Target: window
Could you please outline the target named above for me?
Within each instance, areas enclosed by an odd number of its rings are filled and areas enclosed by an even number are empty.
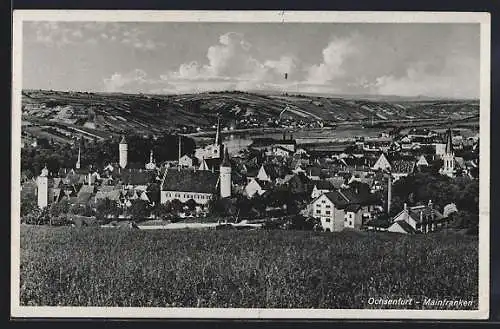
[[[349,221],[349,226],[352,226],[352,221]]]
[[[326,210],[325,213],[326,215],[330,215],[330,211],[328,210]]]
[[[324,200],[321,201],[322,205],[323,204],[327,202]]]
[[[326,220],[325,221],[329,223],[330,222],[330,218],[326,218]]]
[[[321,212],[322,211],[318,209],[317,211],[316,209],[316,214],[320,214]]]
[[[331,205],[328,204],[324,207],[328,208],[331,208]]]

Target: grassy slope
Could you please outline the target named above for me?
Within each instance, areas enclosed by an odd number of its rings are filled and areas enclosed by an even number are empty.
[[[21,235],[21,304],[27,305],[122,306],[242,307],[343,308],[369,308],[368,297],[420,297],[477,298],[478,278],[477,238],[455,235],[406,236],[349,232],[329,233],[290,231],[135,231],[108,229],[78,229],[72,228],[22,227]]]

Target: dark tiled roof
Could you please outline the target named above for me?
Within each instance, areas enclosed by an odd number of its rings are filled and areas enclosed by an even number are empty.
[[[29,180],[22,184],[21,195],[22,198],[26,197],[29,195],[36,195],[37,193],[37,185],[35,181],[31,180]]]
[[[350,204],[346,206],[345,210],[349,212],[357,212],[361,207],[361,205],[357,204]]]
[[[415,162],[414,161],[404,160],[397,160],[391,162],[391,168],[392,172],[399,173],[409,173],[413,172],[415,166]]]
[[[320,190],[329,190],[334,188],[333,184],[329,181],[325,180],[320,180],[315,183],[316,188]]]
[[[77,195],[77,198],[76,203],[83,205],[88,203],[94,192],[94,186],[84,185],[80,188],[80,189]]]
[[[146,185],[154,181],[155,175],[153,172],[142,169],[126,169],[121,171],[120,176],[120,180],[126,185]]]
[[[214,193],[216,190],[216,186],[219,175],[210,171],[188,170],[182,170],[172,169],[165,172],[160,190],[186,192],[209,193]]]
[[[114,190],[104,191],[97,191],[96,196],[95,194],[95,199],[98,200],[102,199],[106,199],[106,198],[111,200],[118,201],[120,200],[121,192],[121,190],[119,189],[112,189]]]
[[[437,210],[427,206],[422,206],[418,207],[413,207],[409,209],[409,213],[412,218],[418,223],[420,223],[421,222],[420,217],[420,213],[422,213],[422,215],[423,219],[431,217],[432,213],[434,214],[434,218],[435,220],[439,220],[443,218],[443,215],[438,211]]]
[[[345,182],[345,181],[344,177],[338,176],[334,177],[328,178],[328,181],[332,184],[335,189],[339,189]]]
[[[416,230],[410,225],[405,221],[403,220],[398,221],[394,222],[397,223],[406,233],[411,234],[415,234],[416,232]]]
[[[347,205],[357,204],[362,205],[375,204],[374,200],[369,193],[357,193],[352,189],[341,189],[325,193],[325,194],[335,206],[339,209],[344,209]]]

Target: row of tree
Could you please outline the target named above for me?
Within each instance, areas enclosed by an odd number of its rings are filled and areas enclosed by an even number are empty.
[[[61,168],[74,168],[78,157],[78,146],[80,146],[81,152],[81,164],[83,168],[91,165],[100,169],[110,163],[117,163],[119,158],[119,150],[118,145],[121,138],[113,138],[100,141],[89,141],[82,139],[79,143],[72,146],[52,143],[43,148],[26,147],[21,150],[21,169],[28,178],[33,177],[39,174],[42,168],[46,165],[50,172],[56,172]],[[156,138],[152,136],[146,138],[136,135],[126,135],[128,146],[128,162],[144,164],[149,162],[150,152],[153,149],[155,161],[160,162],[177,159],[179,139],[178,135],[163,135]],[[186,137],[182,137],[181,150],[182,154],[193,154],[195,147],[195,143],[193,139]]]
[[[470,178],[466,176],[451,178],[432,171],[426,172],[417,172],[402,178],[398,180],[393,184],[390,216],[394,216],[402,210],[405,203],[409,206],[417,204],[426,204],[431,200],[435,208],[442,212],[444,207],[449,204],[454,203],[459,211],[453,215],[455,228],[474,228],[478,226],[479,220],[479,180]],[[386,186],[380,196],[385,204],[387,203],[387,188]]]

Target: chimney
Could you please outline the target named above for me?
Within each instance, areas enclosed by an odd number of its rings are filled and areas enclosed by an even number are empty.
[[[404,203],[404,210],[407,211],[407,203]]]

